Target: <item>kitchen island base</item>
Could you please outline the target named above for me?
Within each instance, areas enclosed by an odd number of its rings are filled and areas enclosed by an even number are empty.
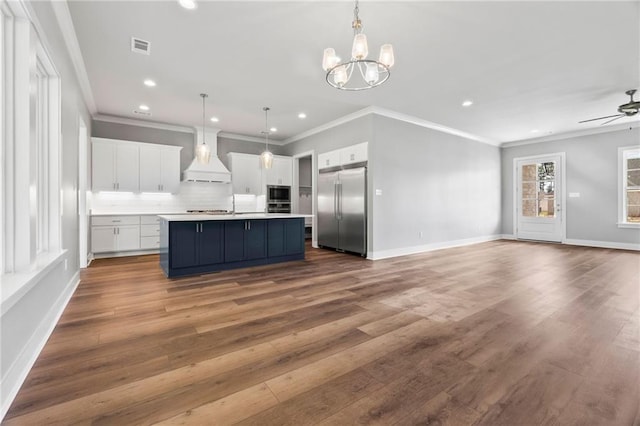
[[[235,216],[232,220],[219,218],[213,219],[196,217],[183,220],[168,215],[161,216],[160,231],[160,266],[168,278],[208,273],[226,270],[300,260],[304,260],[304,217],[275,215],[264,215],[258,218],[247,219]]]

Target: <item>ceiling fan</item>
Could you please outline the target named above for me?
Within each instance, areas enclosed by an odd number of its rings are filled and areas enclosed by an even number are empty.
[[[620,105],[618,109],[619,114],[612,115],[580,121],[579,123],[583,123],[588,122],[611,118],[611,119],[601,124],[602,125],[607,124],[625,116],[632,116],[638,113],[640,109],[640,101],[634,101],[633,97],[636,92],[636,89],[632,89],[625,92],[630,97],[630,101],[628,103]]]

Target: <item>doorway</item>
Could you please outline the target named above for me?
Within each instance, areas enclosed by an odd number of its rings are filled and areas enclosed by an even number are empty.
[[[294,156],[294,175],[292,193],[292,213],[315,215],[316,208],[315,203],[315,170],[313,162],[313,151],[302,153]],[[314,217],[305,218],[305,239],[311,240],[314,247],[318,244],[315,230],[316,222]]]
[[[514,226],[516,238],[521,239],[556,242],[563,242],[565,237],[565,194],[564,185],[565,153],[556,153],[547,155],[517,158],[514,159],[514,201]]]

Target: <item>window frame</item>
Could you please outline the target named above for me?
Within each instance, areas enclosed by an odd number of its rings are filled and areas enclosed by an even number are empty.
[[[627,192],[628,188],[627,173],[627,159],[640,158],[640,146],[638,145],[633,146],[619,147],[618,150],[618,222],[618,228],[633,228],[640,229],[640,222],[629,222],[627,212]]]

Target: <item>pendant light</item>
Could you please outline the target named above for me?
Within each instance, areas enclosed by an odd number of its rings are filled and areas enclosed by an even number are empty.
[[[211,156],[211,151],[209,147],[206,143],[205,138],[206,131],[205,130],[205,99],[209,96],[203,93],[199,95],[202,97],[203,111],[203,118],[202,139],[202,143],[197,146],[195,155],[198,161],[202,164],[208,164]]]
[[[329,85],[340,90],[357,91],[369,89],[381,85],[389,78],[391,69],[395,62],[392,44],[385,44],[381,46],[378,60],[372,59],[367,59],[369,52],[366,35],[362,31],[362,22],[359,17],[359,2],[356,0],[352,25],[354,36],[350,61],[341,62],[333,48],[325,48],[322,65],[326,74],[325,79]]]
[[[268,137],[270,133],[270,129],[268,125],[268,111],[271,109],[268,107],[263,107],[263,111],[265,112],[265,130],[260,133],[265,134],[265,143],[266,147],[264,152],[260,156],[261,164],[264,169],[269,169],[272,167],[273,159],[273,154],[269,151],[268,142]]]

